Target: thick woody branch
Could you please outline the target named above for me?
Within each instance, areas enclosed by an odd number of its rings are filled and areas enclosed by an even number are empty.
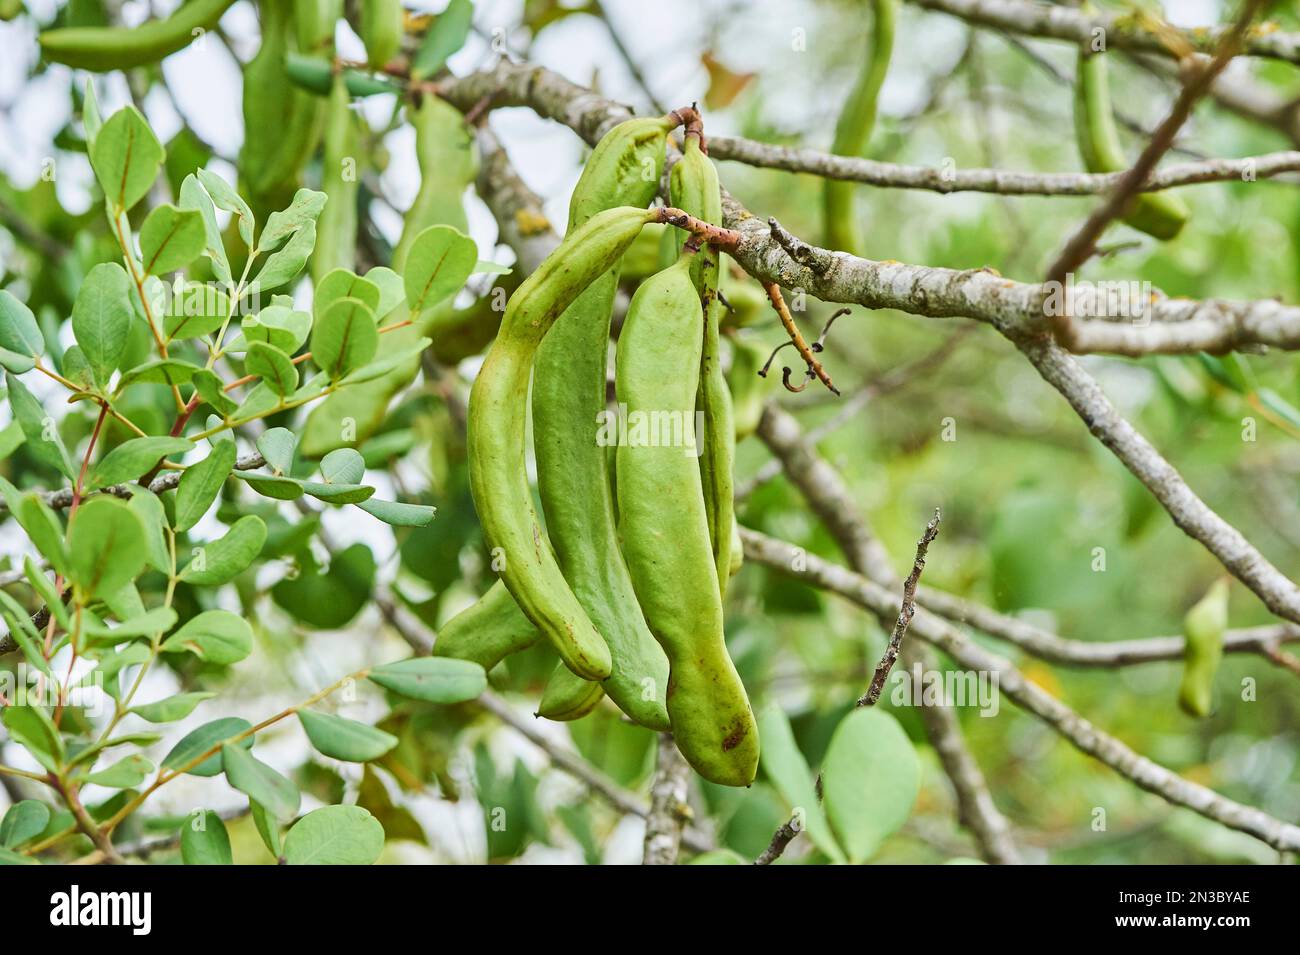
[[[1204,53],[1213,53],[1230,28],[1220,27],[1181,29],[1163,24],[1157,30],[1133,14],[1118,14],[1097,10],[1086,12],[1074,7],[1017,0],[910,0],[914,5],[960,18],[973,24],[1023,35],[1067,41],[1079,45],[1090,43],[1098,30],[1104,33],[1107,47],[1153,53],[1177,58],[1180,51],[1172,48],[1169,41],[1172,37],[1182,48]],[[1300,34],[1260,28],[1247,35],[1243,44],[1244,53],[1251,56],[1274,59],[1300,64]]]
[[[911,634],[948,654],[962,668],[996,675],[999,691],[1020,707],[1046,724],[1081,751],[1099,760],[1133,783],[1171,803],[1188,808],[1223,825],[1251,835],[1280,851],[1300,851],[1300,828],[1252,807],[1246,806],[1188,780],[1136,752],[1116,738],[1104,732],[1027,678],[1013,664],[970,641],[960,630],[921,607],[912,622]],[[897,609],[893,592],[848,570],[795,547],[746,528],[740,528],[746,558],[817,587],[837,593],[871,612],[883,621],[892,620]]]
[[[679,752],[670,733],[661,733],[658,737],[656,771],[651,786],[651,802],[643,845],[643,865],[672,865],[676,863],[685,826],[691,816],[688,800],[689,766]]]
[[[755,218],[735,198],[724,194],[724,226],[741,234],[733,257],[756,279],[806,291],[825,301],[899,310],[910,314],[937,318],[966,317],[990,324],[1006,334],[1030,334],[1048,327],[1049,291],[1039,284],[1011,281],[988,269],[962,271],[865,259],[805,244],[777,226]],[[1254,344],[1300,350],[1300,308],[1268,300],[1248,301],[1169,299],[1157,296],[1149,304],[1140,325],[1103,321],[1078,321],[1080,351],[1110,350],[1122,354],[1220,352]],[[493,106],[528,106],[542,116],[565,124],[591,145],[612,126],[632,116],[628,109],[541,67],[516,65],[503,61],[493,68],[442,83],[438,92],[459,108],[470,109],[492,90],[500,90]],[[1086,310],[1075,308],[1075,319],[1090,319]],[[714,140],[714,156],[721,154],[721,138]],[[1155,327],[1185,324],[1187,330]]]

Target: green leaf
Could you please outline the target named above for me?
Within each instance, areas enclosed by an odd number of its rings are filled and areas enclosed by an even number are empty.
[[[251,249],[253,245],[253,235],[255,224],[255,218],[247,202],[221,177],[203,168],[199,168],[195,171],[199,181],[217,207],[235,214],[238,218],[238,231],[243,242]]]
[[[57,771],[65,752],[62,738],[49,715],[41,705],[9,705],[0,711],[0,720],[8,731],[11,740],[22,746],[48,771]]]
[[[473,0],[451,0],[444,12],[439,15],[425,36],[412,60],[410,71],[412,79],[422,79],[434,75],[444,67],[448,58],[461,49],[471,29],[473,14]]]
[[[326,483],[337,484],[357,484],[363,479],[365,471],[364,459],[358,451],[352,448],[340,448],[326,454],[320,463],[320,471]]]
[[[261,235],[258,240],[258,251],[269,252],[279,247],[284,240],[290,237],[308,223],[315,224],[327,200],[325,193],[305,188],[299,188],[289,206],[284,210],[271,213]]]
[[[102,121],[95,92],[93,77],[87,77],[84,85],[83,108],[83,124],[87,145],[92,147],[102,125]]]
[[[436,225],[422,231],[413,242],[404,268],[404,284],[407,302],[412,312],[418,314],[437,305],[460,290],[473,271],[478,261],[477,248],[473,240],[451,226]]]
[[[257,437],[256,447],[273,471],[279,474],[286,474],[292,471],[298,440],[297,434],[286,428],[279,427],[269,429]]]
[[[45,343],[32,311],[7,290],[0,289],[0,366],[13,373],[20,374],[35,368],[36,360],[44,353]]]
[[[275,393],[265,382],[259,381],[248,393],[232,415],[232,419],[242,421],[263,417],[274,411],[286,400]]]
[[[225,322],[231,311],[231,304],[225,292],[215,286],[201,283],[186,283],[171,297],[167,311],[163,318],[163,332],[168,341],[200,337],[217,331]]]
[[[358,502],[357,506],[378,519],[390,525],[418,527],[425,526],[433,520],[436,510],[435,506],[378,500],[371,499]]]
[[[313,313],[319,317],[336,301],[343,298],[353,298],[361,301],[376,315],[380,314],[378,308],[380,301],[380,287],[374,283],[358,276],[347,268],[335,268],[325,275],[317,285],[313,301]]]
[[[214,205],[208,193],[203,189],[195,175],[191,174],[185,177],[180,188],[179,199],[180,208],[198,211],[203,219],[205,235],[205,245],[204,252],[210,260],[214,274],[218,280],[230,284],[232,277],[227,255],[216,218]]]
[[[223,821],[215,811],[205,810],[182,825],[180,843],[182,862],[186,865],[232,865],[233,861],[230,839]]]
[[[300,804],[300,793],[291,781],[266,764],[259,761],[246,750],[226,743],[221,752],[225,774],[230,785],[257,802],[278,819],[289,820],[297,814]]]
[[[178,531],[188,530],[198,522],[212,505],[233,468],[236,458],[236,449],[233,439],[217,441],[206,459],[188,468],[181,477],[176,493],[174,515],[174,528]]]
[[[344,761],[361,763],[379,758],[398,744],[398,738],[367,724],[333,715],[301,710],[297,715],[314,748],[324,755]]]
[[[42,600],[60,626],[66,631],[70,631],[72,627],[71,617],[60,593],[28,554],[23,556],[24,575]]]
[[[267,292],[284,285],[300,273],[315,246],[316,238],[315,222],[307,221],[302,227],[295,231],[283,247],[269,256],[252,284],[262,292]]]
[[[252,724],[242,718],[226,717],[205,724],[190,732],[177,743],[162,761],[162,767],[169,770],[178,770],[217,745],[251,729]],[[208,777],[219,775],[223,770],[223,760],[220,748],[215,753],[188,771],[189,775]],[[245,749],[252,748],[255,738],[250,735],[240,740],[238,745]]]
[[[376,286],[380,293],[378,301],[373,307],[376,318],[381,320],[403,304],[405,299],[404,279],[391,269],[383,266],[377,266],[366,272],[365,279]]]
[[[263,309],[255,316],[246,316],[240,321],[245,351],[252,343],[260,341],[273,346],[290,355],[308,338],[313,320],[309,313],[280,305],[271,305]],[[237,342],[232,344],[228,351],[239,351]]]
[[[204,251],[206,244],[206,234],[202,214],[196,210],[179,208],[168,203],[152,209],[140,229],[140,244],[145,274],[160,275],[175,271],[188,265]]]
[[[920,768],[914,747],[895,718],[889,714],[872,708],[858,708],[848,714],[835,729],[824,760],[822,774],[826,813],[837,840],[853,864],[859,864],[870,858],[886,838],[902,826],[910,814],[919,790]]]
[[[252,650],[253,636],[252,629],[248,622],[234,613],[223,610],[209,610],[201,613],[190,619],[163,642],[161,649],[165,652],[193,652],[204,661],[221,665],[233,664],[247,657]]]
[[[162,145],[139,112],[131,105],[113,114],[99,129],[89,153],[92,166],[107,199],[117,212],[129,210],[147,193],[157,175],[165,156]]]
[[[13,851],[0,846],[0,866],[11,865],[40,865],[39,860]]]
[[[203,369],[195,374],[192,382],[200,398],[220,414],[223,418],[227,417],[238,408],[238,403],[227,395],[222,381],[215,373],[207,369]]]
[[[336,505],[353,504],[359,504],[371,497],[375,491],[374,487],[357,484],[332,484],[304,481],[300,484],[304,492],[323,501]]]
[[[308,813],[291,828],[284,841],[284,858],[291,865],[370,865],[377,861],[383,850],[385,836],[383,828],[368,811],[356,806],[333,805],[321,808]]]
[[[379,344],[379,337],[373,314],[361,299],[341,298],[330,305],[315,324],[311,340],[312,357],[317,366],[332,380],[337,380],[353,369],[362,366],[375,355]]]
[[[799,818],[802,828],[807,830],[810,838],[817,847],[835,862],[842,863],[846,860],[831,831],[814,788],[811,772],[795,741],[789,722],[783,710],[775,703],[770,703],[759,714],[759,736],[762,741],[761,760],[762,769],[773,786]]]
[[[513,270],[511,266],[485,260],[479,260],[476,264],[473,274],[487,274],[500,275],[511,274]]]
[[[247,373],[258,376],[275,394],[282,397],[292,393],[298,386],[299,378],[297,368],[287,354],[273,346],[256,340],[250,346],[246,355],[245,366]]]
[[[116,263],[105,263],[96,266],[88,273],[79,290],[72,311],[72,328],[78,344],[90,365],[98,384],[105,385],[125,354],[133,312],[131,301],[131,282],[124,269]]]
[[[11,512],[41,555],[45,557],[57,573],[65,574],[67,566],[64,526],[56,514],[35,491],[20,495],[14,486],[0,477],[0,486]]]
[[[245,473],[235,475],[258,494],[276,500],[295,500],[303,496],[304,490],[301,482],[287,477],[258,475]]]
[[[302,622],[320,629],[337,629],[347,624],[370,602],[376,566],[373,554],[365,544],[357,543],[332,556],[328,572],[323,574],[318,572],[315,566],[303,567],[295,578],[281,580],[272,587],[272,596],[276,603]]]
[[[55,421],[20,380],[6,371],[6,382],[10,406],[25,436],[28,450],[40,462],[58,471],[71,481],[76,473],[64,445]]]
[[[115,485],[138,478],[153,468],[161,459],[182,454],[194,448],[193,442],[186,438],[163,436],[148,436],[127,440],[108,453],[94,468],[88,481],[88,487],[95,488]]]
[[[247,515],[238,520],[223,537],[207,544],[193,547],[193,558],[181,573],[181,579],[193,584],[213,586],[228,582],[251,565],[261,551],[267,536],[266,525],[259,516]]]
[[[174,386],[189,382],[195,374],[202,370],[197,364],[180,359],[170,358],[149,360],[124,372],[120,384],[121,388],[136,383],[153,383]]]
[[[11,806],[0,823],[0,845],[7,849],[15,849],[44,831],[50,819],[50,810],[44,803],[34,800],[28,799],[19,801]]]
[[[173,722],[185,718],[202,702],[217,695],[213,692],[189,692],[179,694],[151,703],[134,706],[129,711],[149,722],[157,724]]]
[[[384,376],[400,367],[414,368],[419,366],[415,361],[432,342],[431,338],[421,337],[394,352],[387,352],[381,347],[377,358],[351,372],[344,378],[344,383],[351,385],[364,383]],[[345,397],[348,401],[355,400],[356,396],[349,392]]]
[[[157,495],[143,488],[137,488],[132,490],[132,496],[128,504],[141,520],[145,535],[145,557],[147,565],[160,572],[169,574],[171,570],[171,559],[165,534],[166,516],[164,507]]]
[[[172,607],[160,606],[128,618],[116,626],[87,619],[82,626],[95,644],[116,644],[128,639],[147,637],[166,632],[175,625],[177,618],[176,612]]]
[[[97,496],[83,503],[69,522],[68,537],[69,564],[67,576],[85,598],[110,594],[136,578],[145,566],[145,532],[139,516],[124,501],[108,496]]]
[[[372,681],[402,696],[432,703],[457,703],[477,698],[486,688],[486,675],[483,667],[474,662],[446,657],[417,657],[373,668],[368,675]]]
[[[104,770],[90,774],[85,779],[86,783],[117,789],[128,789],[138,787],[154,769],[150,760],[139,754],[134,754],[126,757]]]
[[[250,811],[258,834],[269,853],[278,860],[282,854],[282,847],[279,823],[270,813],[255,800],[250,800]]]

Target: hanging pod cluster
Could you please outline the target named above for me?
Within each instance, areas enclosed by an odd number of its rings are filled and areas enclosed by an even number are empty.
[[[594,149],[572,197],[567,235],[557,250],[515,291],[471,392],[469,411],[469,482],[486,538],[501,568],[501,579],[479,601],[443,626],[434,653],[470,659],[488,667],[544,637],[561,658],[544,691],[538,714],[553,719],[578,719],[607,696],[633,721],[656,730],[671,730],[680,750],[700,774],[720,784],[743,786],[753,781],[759,759],[757,730],[745,691],[725,649],[721,600],[733,560],[731,403],[718,358],[717,254],[688,242],[675,264],[642,282],[632,299],[616,351],[617,414],[611,417],[607,398],[610,325],[623,255],[658,213],[646,209],[659,187],[668,133],[683,119],[677,112],[666,117],[630,120],[612,129]],[[706,222],[720,219],[720,189],[696,129],[670,179],[673,200]],[[533,441],[545,527],[533,504],[525,468],[530,381]],[[652,436],[637,422],[669,423]]]

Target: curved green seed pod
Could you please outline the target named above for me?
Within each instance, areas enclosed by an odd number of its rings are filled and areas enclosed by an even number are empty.
[[[719,324],[724,307],[716,296],[722,262],[720,254],[707,243],[691,260],[691,276],[702,302],[704,325],[697,408],[703,417],[702,447],[699,462],[708,525],[720,589],[724,596],[730,574],[734,524],[734,473],[735,439],[732,400],[722,368]],[[704,221],[719,224],[722,218],[721,193],[716,168],[704,153],[698,136],[687,134],[682,157],[670,172],[670,204]],[[687,239],[685,232],[675,229],[678,252]]]
[[[579,719],[588,714],[599,704],[605,693],[601,683],[584,680],[571,672],[564,664],[559,663],[548,680],[536,712],[537,716],[555,721],[570,721]]]
[[[432,651],[433,655],[474,661],[489,671],[508,655],[530,648],[540,637],[539,630],[523,615],[502,582],[497,581],[477,601],[448,620],[439,631]]]
[[[767,352],[755,343],[736,335],[730,337],[732,361],[726,377],[733,400],[733,419],[736,442],[740,441],[756,432],[764,407],[771,393],[772,380],[758,375],[767,359]]]
[[[465,233],[468,227],[462,199],[466,189],[477,174],[477,155],[462,116],[454,107],[435,97],[426,96],[410,115],[416,131],[416,152],[422,178],[419,193],[405,217],[403,233],[394,253],[393,269],[401,274],[410,247],[418,235],[432,225],[448,224]],[[365,442],[383,422],[384,415],[393,397],[414,380],[420,361],[412,358],[378,379],[341,388],[312,410],[306,422],[300,451],[306,457],[318,457],[346,444],[355,447]],[[450,360],[448,349],[475,347],[462,357],[480,352],[488,343],[500,322],[500,315],[478,312],[458,319],[450,302],[417,317],[414,325],[382,335],[376,361],[409,349],[421,336],[434,339],[433,352],[441,360]],[[377,316],[384,325],[386,316]]]
[[[357,226],[357,200],[360,182],[358,165],[359,153],[358,118],[351,109],[351,98],[342,77],[336,77],[328,102],[322,169],[322,189],[328,198],[319,218],[316,243],[312,255],[312,282],[319,282],[324,275],[336,268],[354,269],[356,262]]]
[[[667,705],[676,744],[689,763],[706,779],[723,785],[747,786],[755,779],[759,753],[758,731],[744,688],[726,650],[720,592],[710,544],[699,467],[685,449],[647,441],[643,444],[621,443],[617,452],[617,495],[623,548],[637,595],[653,634],[669,656],[670,676]],[[619,403],[626,406],[631,437],[638,421],[694,419],[701,349],[702,307],[689,273],[689,254],[642,285],[634,295],[616,350],[616,390]]]
[[[642,228],[658,213],[622,206],[599,214],[568,235],[562,243],[522,284],[509,303],[500,330],[473,385],[469,403],[469,471],[471,490],[488,544],[504,556],[503,580],[524,613],[556,648],[565,664],[579,676],[601,681],[612,673],[609,649],[564,578],[543,531],[531,499],[526,470],[526,410],[530,373],[537,348],[555,321],[592,282],[611,269]]]
[[[1228,624],[1229,589],[1227,579],[1218,579],[1207,593],[1185,616],[1183,626],[1185,641],[1184,669],[1178,702],[1183,710],[1192,716],[1207,717],[1213,709],[1213,682],[1223,654],[1223,637]]]
[[[728,576],[735,576],[742,568],[744,560],[742,540],[740,536],[738,523],[732,522],[732,543],[730,553],[730,565],[727,570]]]
[[[860,156],[867,147],[875,124],[879,94],[886,76],[892,52],[897,14],[897,0],[872,0],[873,20],[869,51],[859,78],[848,99],[838,120],[831,151],[837,155]],[[830,248],[856,253],[861,250],[861,237],[853,208],[854,182],[826,180],[823,186],[823,205],[825,244]]]
[[[400,0],[363,0],[361,7],[360,35],[366,50],[369,65],[376,70],[383,69],[399,50],[403,33],[403,13]]]
[[[291,0],[266,0],[260,5],[262,14],[262,47],[244,69],[243,98],[245,138],[240,157],[240,172],[250,193],[250,201],[259,219],[265,219],[265,212],[283,208],[301,184],[301,172],[317,149],[324,129],[326,104],[322,99],[287,81],[287,64],[306,33],[308,42],[332,46],[333,26],[339,7],[337,3],[308,4]],[[324,92],[328,93],[332,77],[327,76]]]
[[[48,30],[38,35],[43,57],[49,61],[98,72],[123,69],[157,62],[189,45],[199,34],[215,25],[235,0],[190,0],[169,17],[159,20],[151,20],[136,27],[73,27]]]
[[[417,163],[421,174],[421,185],[404,219],[403,231],[393,254],[393,267],[400,275],[411,246],[418,235],[432,225],[447,224],[465,233],[468,228],[463,202],[464,190],[474,181],[478,171],[478,159],[470,131],[461,113],[454,107],[435,96],[424,96],[409,116],[415,130]]]
[[[301,53],[316,55],[333,50],[335,29],[343,11],[343,0],[292,0],[294,7],[294,16],[298,48]]]
[[[1104,173],[1121,171],[1130,168],[1120,142],[1113,115],[1109,93],[1107,61],[1104,54],[1095,54],[1081,48],[1078,60],[1078,74],[1075,87],[1074,112],[1076,135],[1084,165],[1089,172]],[[1132,227],[1161,240],[1169,240],[1176,237],[1189,217],[1189,209],[1181,199],[1167,192],[1137,194],[1122,219]]]
[[[616,268],[597,278],[565,311],[537,349],[532,388],[533,434],[537,467],[537,483],[549,536],[565,579],[608,646],[613,670],[603,687],[620,709],[636,722],[657,730],[667,730],[669,723],[665,702],[669,671],[667,659],[645,623],[618,543],[614,499],[610,487],[601,425],[607,406],[607,363],[611,317],[618,281]],[[653,199],[662,171],[669,121],[662,119],[633,119],[616,126],[601,139],[585,166],[570,203],[570,234],[598,211],[617,206],[645,206]]]

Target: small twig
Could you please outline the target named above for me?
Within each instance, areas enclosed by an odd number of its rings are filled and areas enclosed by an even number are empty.
[[[781,293],[779,284],[775,282],[764,282],[764,287],[769,299],[782,323],[809,370],[814,375],[834,394],[838,396],[840,392],[834,385],[829,375],[818,360],[798,329]],[[788,368],[785,380],[787,389],[797,391],[803,388],[791,388],[788,381]]]
[[[911,572],[903,584],[903,598],[899,613],[886,651],[877,667],[868,690],[857,702],[858,707],[872,706],[879,700],[889,673],[897,659],[903,638],[915,612],[915,595],[918,582],[924,569],[928,547],[937,536],[941,517],[940,510],[936,508],[934,516],[928,523],[922,536],[917,545],[915,560]]]
[[[768,846],[754,861],[753,865],[770,865],[781,857],[789,843],[799,834],[800,830],[794,817],[781,825],[774,834]]]
[[[661,207],[657,212],[656,221],[674,226],[699,237],[701,241],[707,241],[720,252],[735,253],[742,238],[738,231],[705,222],[675,207]],[[673,113],[682,113],[686,110],[678,110]]]

